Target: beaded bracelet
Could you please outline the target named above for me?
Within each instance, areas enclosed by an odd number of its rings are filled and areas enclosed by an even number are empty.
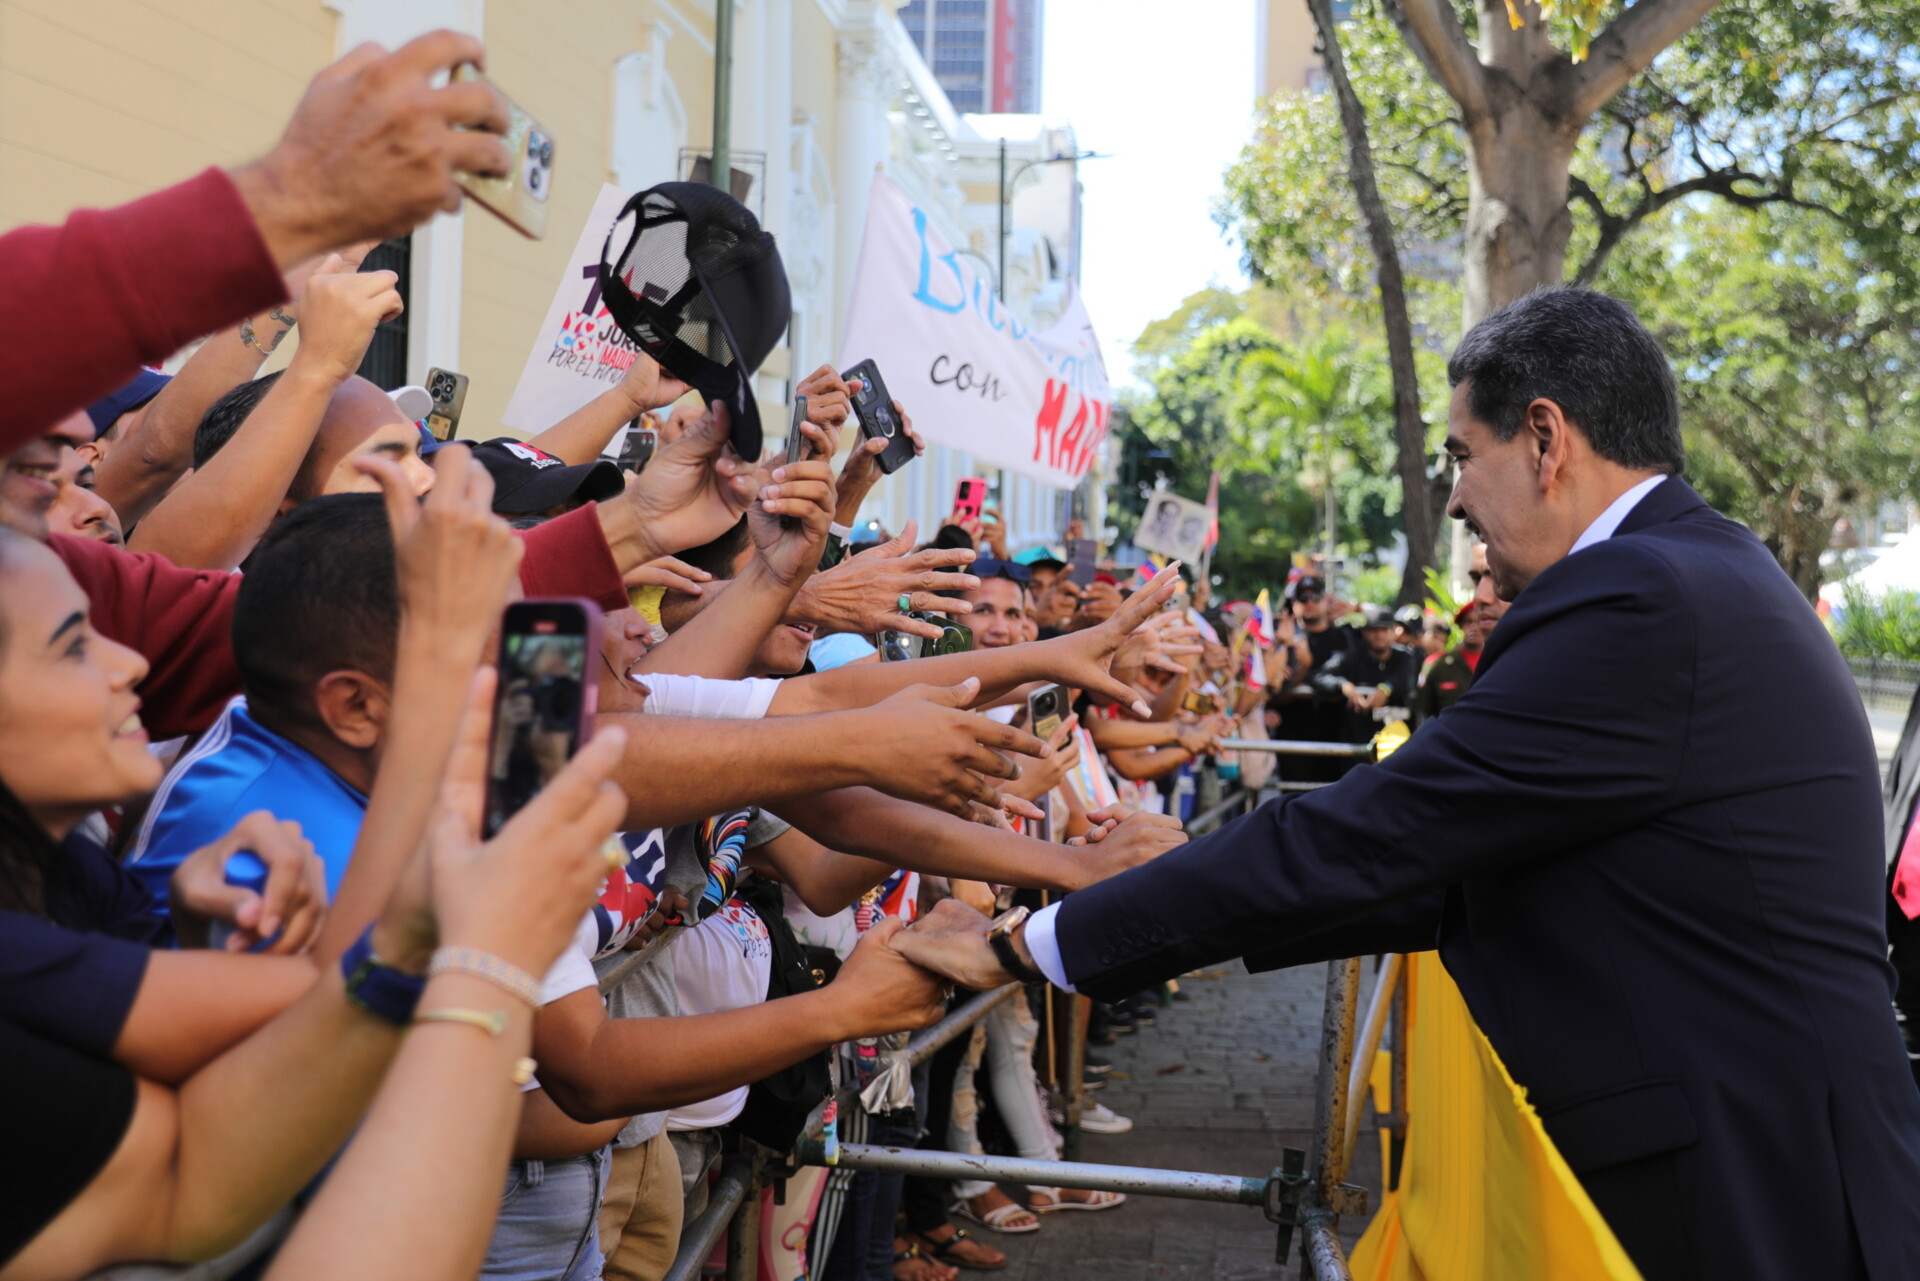
[[[433,954],[427,972],[429,977],[451,973],[464,974],[494,985],[533,1009],[540,1007],[540,984],[532,975],[492,954],[470,947],[441,947]]]

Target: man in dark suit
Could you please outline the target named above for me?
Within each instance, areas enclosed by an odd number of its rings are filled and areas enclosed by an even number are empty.
[[[1275,801],[1215,833],[1069,897],[990,950],[978,923],[949,908],[898,947],[978,988],[1029,964],[1092,995],[1124,991],[1237,954],[1257,968],[1385,950],[1437,949],[1477,1020],[1645,1278],[1920,1278],[1920,1103],[1892,1017],[1883,910],[1883,837],[1876,760],[1864,712],[1844,664],[1808,605],[1748,530],[1715,514],[1678,476],[1684,462],[1673,377],[1658,347],[1625,306],[1594,293],[1553,289],[1520,300],[1475,326],[1450,361],[1449,450],[1459,465],[1450,511],[1484,535],[1497,592],[1513,604],[1488,644],[1468,695],[1388,760],[1316,792]],[[1791,680],[1756,683],[1754,672],[1792,672]]]

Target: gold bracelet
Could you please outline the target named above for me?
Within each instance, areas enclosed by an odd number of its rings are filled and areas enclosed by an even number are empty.
[[[490,953],[474,948],[449,946],[439,948],[433,953],[427,972],[429,978],[446,973],[464,974],[496,986],[532,1009],[540,1007],[540,983],[528,972]]]
[[[417,1012],[412,1020],[415,1025],[430,1023],[452,1023],[473,1026],[496,1038],[503,1034],[508,1024],[508,1016],[503,1010],[483,1011],[471,1009],[449,1007]]]

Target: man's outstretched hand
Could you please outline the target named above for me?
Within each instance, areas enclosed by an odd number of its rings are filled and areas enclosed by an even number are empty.
[[[953,687],[910,686],[868,708],[833,715],[858,721],[845,740],[857,744],[866,784],[895,797],[920,803],[963,817],[971,817],[971,801],[998,809],[1003,799],[991,780],[1016,778],[1020,770],[1005,752],[1048,758],[1054,751],[1030,734],[967,711],[979,694],[979,680],[971,678]]]
[[[1121,804],[1090,812],[1088,816],[1093,825],[1085,836],[1069,840],[1068,845],[1086,848],[1086,855],[1079,867],[1085,878],[1073,888],[1084,888],[1152,860],[1185,843],[1188,838],[1179,820],[1171,816],[1140,811]]]
[[[955,898],[943,900],[908,927],[892,935],[891,947],[907,960],[958,985],[978,991],[992,990],[1015,980],[1000,963],[987,939],[989,918]]]
[[[1083,689],[1097,698],[1113,700],[1145,717],[1152,713],[1132,687],[1112,674],[1115,655],[1135,630],[1148,622],[1181,583],[1177,562],[1160,571],[1147,586],[1134,594],[1102,622],[1086,630],[1035,643],[1036,658],[1044,655],[1044,670],[1049,678],[1064,686]]]

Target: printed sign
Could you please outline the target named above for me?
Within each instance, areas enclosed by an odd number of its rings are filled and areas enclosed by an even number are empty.
[[[638,353],[637,347],[622,333],[600,299],[599,268],[606,237],[630,196],[611,184],[604,184],[580,233],[513,394],[501,416],[504,425],[530,435],[543,431],[620,382]]]
[[[1212,514],[1205,505],[1164,491],[1154,491],[1149,497],[1133,542],[1141,549],[1158,553],[1197,566],[1204,552]]]
[[[1067,489],[1086,475],[1106,436],[1113,396],[1090,320],[1076,290],[1058,324],[1041,333],[1026,327],[1006,309],[974,262],[960,255],[896,185],[876,176],[854,285],[840,368],[870,357],[924,439],[969,453],[982,462]]]

